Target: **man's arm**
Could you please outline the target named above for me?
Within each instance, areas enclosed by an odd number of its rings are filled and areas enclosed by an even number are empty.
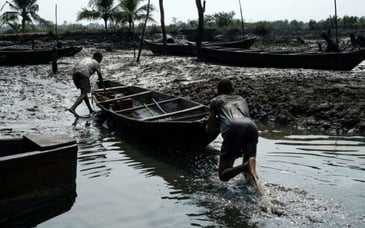
[[[207,121],[206,130],[209,133],[207,134],[212,134],[216,131],[217,127],[217,120],[216,105],[216,101],[217,100],[213,99],[210,104],[210,110]]]
[[[103,81],[103,78],[101,73],[98,69],[97,74],[100,81]]]

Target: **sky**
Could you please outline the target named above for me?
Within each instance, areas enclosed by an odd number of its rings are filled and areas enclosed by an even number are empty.
[[[312,19],[319,21],[333,15],[335,11],[334,0],[206,0],[206,10],[205,15],[212,15],[221,12],[228,12],[235,11],[235,19],[240,19],[240,8],[239,4],[241,1],[244,21],[249,22],[284,20],[298,20],[306,22]],[[87,6],[89,0],[38,0],[39,8],[39,15],[45,19],[55,22],[55,7],[57,3],[57,18],[58,24],[62,24],[66,21],[68,23],[75,23],[77,14],[82,8]],[[165,16],[166,25],[172,23],[174,17],[178,21],[186,22],[189,20],[196,20],[198,17],[195,0],[164,0]],[[365,0],[337,0],[337,13],[339,17],[347,16],[365,16]],[[159,9],[159,0],[150,0],[157,10]],[[159,23],[160,19],[159,12],[153,12],[154,19]],[[77,23],[89,24],[89,21],[81,21]],[[0,8],[5,2],[5,0],[0,0]],[[1,13],[5,12],[9,8],[5,7]],[[102,24],[102,21],[97,22]]]

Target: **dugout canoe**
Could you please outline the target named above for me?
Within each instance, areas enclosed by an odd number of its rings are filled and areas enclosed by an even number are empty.
[[[0,227],[16,227],[20,224],[24,227],[33,227],[42,222],[50,218],[69,210],[72,206],[76,196],[76,177],[77,155],[78,148],[75,140],[65,135],[24,135],[23,137],[9,138],[0,138]]]
[[[212,46],[208,47],[202,47],[200,53],[202,59],[208,62],[211,62],[228,65],[247,67],[260,67],[283,68],[304,68],[309,69],[330,70],[347,71],[351,70],[364,60],[365,60],[365,49],[361,50],[345,52],[271,52],[251,50],[245,50],[234,48],[225,48],[217,46]],[[196,47],[191,45],[193,51],[196,51]]]
[[[46,64],[51,62],[55,51],[51,48],[46,49],[0,49],[0,65],[6,66],[25,65],[29,65]],[[82,47],[71,46],[71,47],[56,48],[57,58],[67,57],[69,56],[73,56],[82,50]]]
[[[218,131],[214,134],[210,135],[206,133],[205,127],[200,120],[209,114],[209,107],[181,97],[177,97],[159,92],[131,85],[125,85],[112,81],[104,81],[105,89],[99,83],[97,88],[93,92],[93,98],[98,107],[106,114],[110,127],[127,135],[132,136],[134,140],[146,144],[163,148],[186,148],[205,147],[217,137]]]
[[[194,52],[191,48],[189,44],[195,44],[194,42],[176,43],[166,43],[166,48],[162,42],[153,42],[145,40],[144,42],[145,44],[154,54],[159,55],[165,55],[188,56],[195,56]],[[251,38],[239,41],[219,42],[205,42],[201,45],[208,46],[234,47],[238,48],[243,49],[249,49],[253,44],[256,40],[256,38]]]

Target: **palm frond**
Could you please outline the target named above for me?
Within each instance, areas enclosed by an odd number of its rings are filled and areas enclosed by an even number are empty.
[[[77,20],[79,21],[80,20],[85,20],[83,19],[90,20],[96,20],[100,18],[101,18],[102,15],[101,12],[94,10],[89,10],[85,8],[83,8],[82,11],[79,12],[77,16]]]

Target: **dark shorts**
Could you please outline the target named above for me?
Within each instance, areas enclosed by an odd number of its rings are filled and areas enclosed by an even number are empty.
[[[78,72],[74,72],[73,75],[73,79],[75,86],[83,92],[91,92],[91,88],[90,81],[89,77],[83,74]]]
[[[251,157],[256,157],[256,151],[258,140],[258,133],[256,125],[252,122],[248,121],[241,122],[235,122],[231,124],[228,130],[223,137],[223,141],[221,149],[221,159],[235,159],[243,156],[243,162],[247,161]]]

